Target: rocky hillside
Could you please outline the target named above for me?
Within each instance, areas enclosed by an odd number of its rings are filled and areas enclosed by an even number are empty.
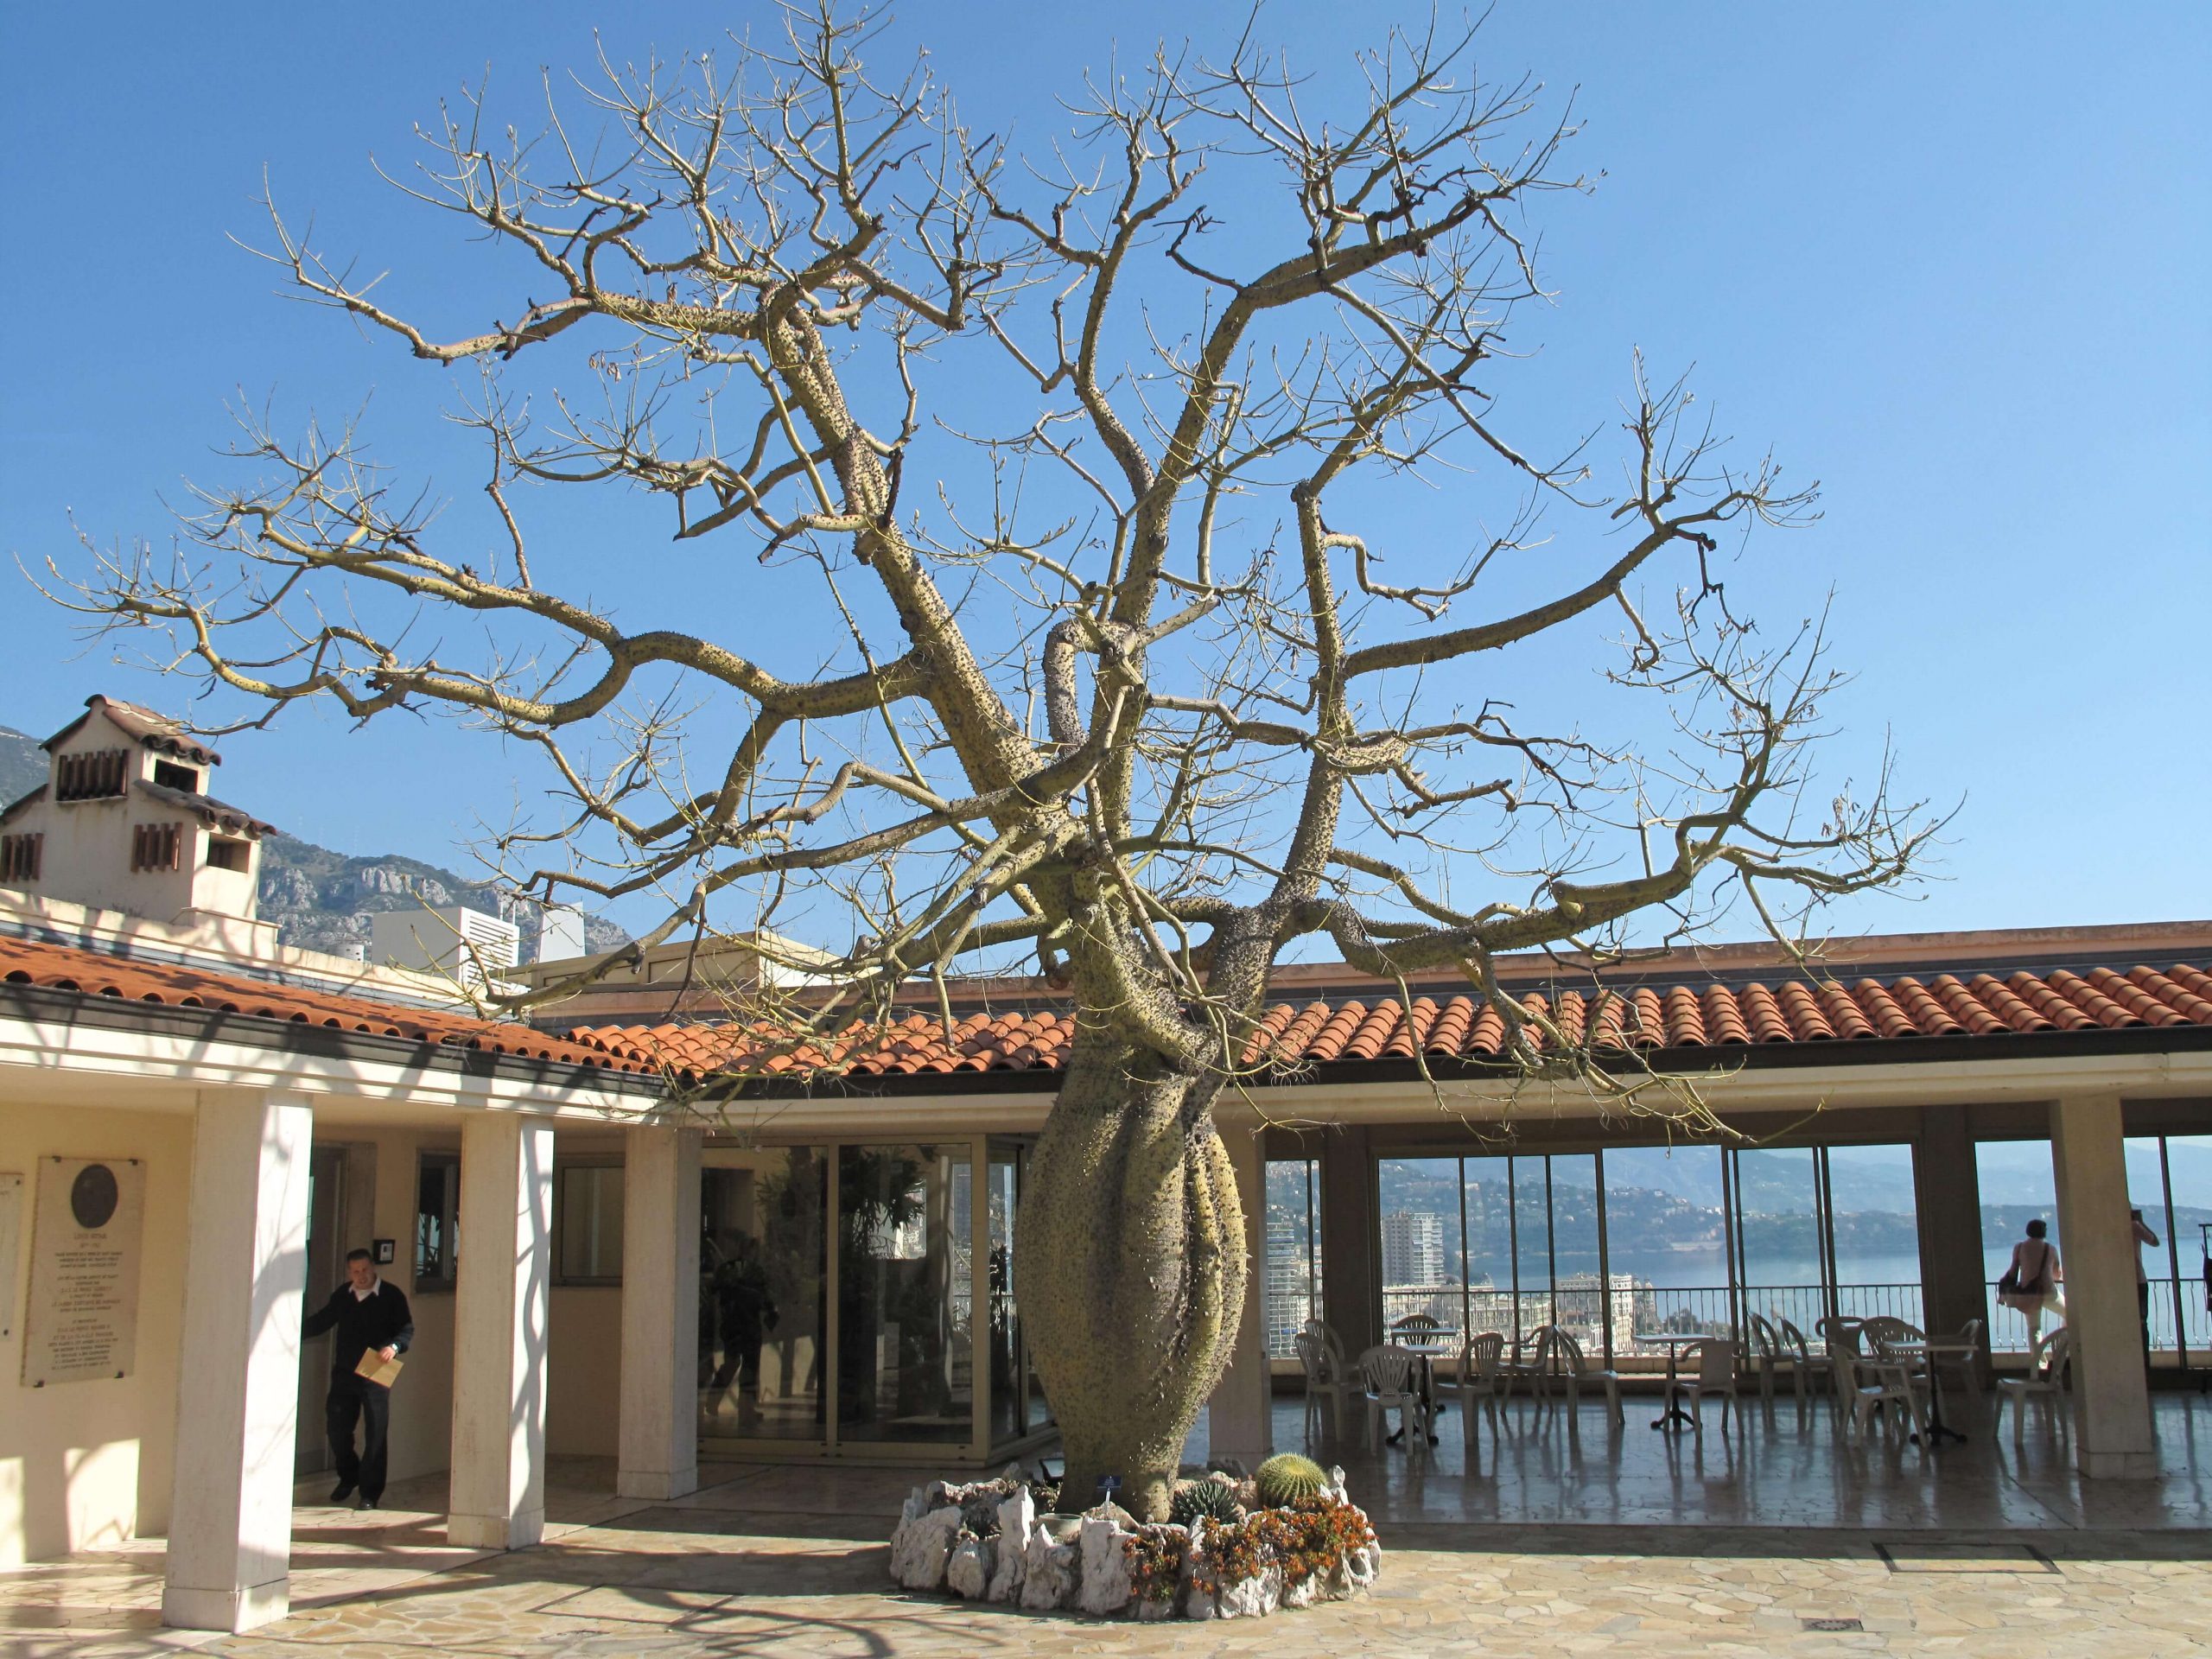
[[[503,901],[495,891],[437,866],[403,855],[353,856],[280,834],[264,847],[260,909],[263,918],[278,924],[280,944],[346,957],[368,942],[374,913],[461,903],[491,913],[504,913]],[[0,726],[0,806],[38,788],[46,777],[46,757],[33,737]],[[586,918],[587,943],[594,951],[613,950],[629,938],[621,929],[597,917]],[[280,822],[284,816],[283,803],[257,801],[252,809]],[[523,960],[531,961],[535,950],[534,929],[524,923]]]

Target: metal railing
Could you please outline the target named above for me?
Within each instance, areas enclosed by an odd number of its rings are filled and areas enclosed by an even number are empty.
[[[1618,1275],[1609,1292],[1592,1285],[1521,1292],[1516,1301],[1512,1291],[1485,1286],[1463,1293],[1459,1285],[1387,1288],[1382,1294],[1386,1325],[1416,1313],[1428,1313],[1455,1329],[1527,1332],[1547,1324],[1563,1325],[1592,1355],[1603,1350],[1605,1326],[1612,1327],[1611,1352],[1617,1359],[1663,1359],[1666,1344],[1637,1341],[1638,1334],[1728,1335],[1732,1319],[1754,1312],[1777,1324],[1787,1317],[1817,1349],[1816,1325],[1829,1310],[1827,1292],[1819,1285],[1746,1286],[1736,1289],[1733,1310],[1728,1286],[1662,1287]],[[2176,1281],[2166,1276],[2149,1281],[2149,1334],[2152,1354],[2185,1354],[2198,1364],[2212,1355],[2212,1318],[2202,1281],[2186,1278],[2179,1282],[2180,1324],[2177,1322]],[[1925,1329],[1925,1303],[1917,1283],[1840,1283],[1834,1290],[1836,1309],[1848,1318],[1890,1316]],[[1993,1281],[1986,1289],[1991,1349],[1998,1353],[2024,1353],[2028,1347],[2024,1315],[1998,1302]],[[1287,1358],[1297,1324],[1270,1329],[1270,1351]],[[2044,1330],[2063,1318],[2056,1311],[2044,1322]]]
[[[1452,1327],[1525,1334],[1548,1324],[1562,1325],[1593,1356],[1609,1351],[1615,1360],[1663,1362],[1669,1344],[1638,1338],[1659,1334],[1729,1336],[1745,1313],[1757,1313],[1777,1323],[1787,1317],[1816,1345],[1815,1326],[1828,1310],[1827,1293],[1818,1285],[1738,1287],[1733,1298],[1727,1285],[1658,1286],[1618,1274],[1609,1290],[1592,1284],[1519,1292],[1485,1287],[1462,1293],[1459,1286],[1386,1288],[1382,1296],[1386,1325],[1416,1313],[1428,1313]],[[1838,1311],[1852,1318],[1889,1315],[1918,1325],[1924,1316],[1921,1288],[1916,1283],[1841,1284],[1834,1288]]]
[[[2177,1326],[2176,1281],[2171,1276],[2149,1280],[2148,1319],[2151,1351],[2155,1354],[2174,1354],[2185,1351],[2192,1364],[2202,1365],[2212,1350],[2212,1316],[2205,1306],[2205,1286],[2201,1280],[2185,1278],[2178,1282],[2183,1324]],[[2024,1313],[1999,1304],[1993,1282],[1987,1288],[1991,1345],[1993,1351],[2025,1353],[2029,1349]],[[2045,1332],[2063,1320],[2063,1311],[2048,1310],[2041,1328]]]

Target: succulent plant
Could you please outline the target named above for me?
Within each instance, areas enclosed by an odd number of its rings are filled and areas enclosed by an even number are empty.
[[[996,1511],[1003,1496],[995,1490],[966,1498],[960,1505],[963,1529],[979,1539],[995,1536],[1000,1529]]]
[[[1044,1515],[1055,1512],[1058,1503],[1061,1483],[1039,1478],[1029,1481],[1029,1488],[1037,1514]]]
[[[1210,1476],[1179,1485],[1170,1498],[1170,1519],[1176,1524],[1190,1527],[1202,1516],[1231,1525],[1244,1519],[1244,1510],[1230,1482]]]
[[[1266,1459],[1256,1471],[1255,1481],[1260,1503],[1269,1508],[1287,1507],[1320,1495],[1328,1486],[1328,1475],[1313,1460],[1294,1453],[1281,1453]]]

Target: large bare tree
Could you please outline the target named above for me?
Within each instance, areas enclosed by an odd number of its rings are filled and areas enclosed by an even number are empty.
[[[1560,946],[1604,957],[1640,916],[1669,936],[1699,924],[1725,887],[1785,934],[1812,902],[1899,878],[1926,829],[1875,786],[1808,806],[1804,752],[1831,681],[1811,631],[1767,642],[1714,576],[1725,537],[1809,514],[1764,460],[1732,466],[1680,387],[1630,380],[1626,402],[1548,456],[1500,415],[1509,323],[1541,289],[1529,218],[1540,197],[1582,187],[1535,88],[1475,83],[1463,37],[1390,35],[1334,92],[1303,81],[1249,39],[1078,81],[1058,140],[1020,150],[963,118],[921,67],[887,80],[866,64],[878,24],[825,10],[722,53],[547,86],[542,130],[519,137],[472,94],[424,133],[431,159],[394,181],[459,220],[509,297],[474,317],[437,295],[404,306],[270,207],[285,285],[435,365],[472,369],[453,412],[485,445],[480,520],[377,469],[354,428],[292,439],[249,418],[245,482],[205,489],[180,556],[100,555],[72,597],[104,626],[166,632],[163,664],[272,707],[322,697],[359,719],[442,711],[540,752],[564,808],[495,836],[492,855],[518,889],[544,899],[659,906],[647,942],[769,928],[810,893],[817,994],[776,1011],[798,1039],[876,1019],[899,987],[1018,952],[1070,994],[1077,1031],[1017,1222],[1024,1319],[1066,1443],[1070,1492],[1116,1472],[1140,1511],[1160,1514],[1186,1431],[1226,1363],[1247,1283],[1239,1199],[1212,1113],[1224,1090],[1270,1063],[1252,1040],[1278,954],[1310,937],[1373,976],[1458,970],[1509,1020],[1513,1062],[1634,1096],[1578,1036],[1496,990],[1497,953]],[[1630,739],[1523,724],[1516,651],[1541,636],[1604,652]],[[652,532],[562,508],[595,485],[667,513]],[[1393,505],[1440,486],[1463,530],[1414,536]],[[819,580],[804,615],[761,604],[766,563]],[[726,618],[720,634],[626,623],[653,608]]]

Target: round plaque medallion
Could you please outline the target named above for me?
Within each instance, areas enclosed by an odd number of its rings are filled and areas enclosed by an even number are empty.
[[[112,1171],[104,1164],[92,1164],[82,1169],[73,1184],[70,1201],[73,1216],[80,1227],[89,1230],[104,1227],[113,1216],[119,1202],[118,1183]]]

